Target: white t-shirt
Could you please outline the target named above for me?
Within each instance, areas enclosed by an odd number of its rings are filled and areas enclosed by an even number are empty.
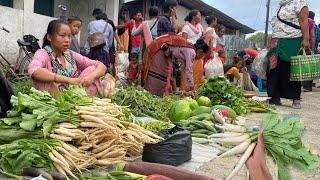
[[[209,38],[212,39],[213,45],[212,43],[212,48],[216,48],[217,42],[217,35],[215,29],[211,27],[207,27],[206,31],[204,32],[206,33],[210,31],[212,33],[209,34]]]
[[[189,25],[185,25],[182,30],[182,33],[186,33],[188,36],[187,38],[188,42],[193,43],[191,44],[195,44],[198,39],[201,38],[203,32],[203,28],[201,25],[200,32],[197,34],[191,29]]]
[[[302,9],[303,7],[307,6],[307,4],[305,0],[293,0],[289,1],[287,0],[282,7],[279,13],[279,17],[284,20],[295,24],[299,26],[299,22],[298,15]],[[285,24],[286,23],[281,22],[277,17],[278,9],[275,14],[271,21],[272,29],[273,27],[273,32],[272,37],[277,38],[294,38],[301,37],[302,33],[300,29],[297,29]]]

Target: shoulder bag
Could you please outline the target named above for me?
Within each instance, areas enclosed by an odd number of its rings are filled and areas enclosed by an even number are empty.
[[[89,35],[87,40],[90,47],[91,48],[92,48],[96,47],[100,45],[104,45],[106,43],[104,33],[105,35],[105,32],[108,26],[108,25],[107,21],[103,32],[97,32],[90,35]]]

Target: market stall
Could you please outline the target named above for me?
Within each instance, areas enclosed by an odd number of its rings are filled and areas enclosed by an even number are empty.
[[[264,103],[244,98],[244,92],[223,77],[214,77],[206,80],[199,88],[194,98],[183,95],[172,95],[164,97],[156,97],[144,90],[139,90],[135,88],[119,89],[108,99],[92,98],[87,96],[83,88],[76,86],[71,86],[55,97],[45,92],[38,91],[32,88],[29,93],[18,93],[10,98],[14,109],[8,111],[6,118],[1,119],[0,126],[0,173],[7,178],[25,179],[40,176],[46,179],[149,179],[156,177],[172,179],[185,179],[184,175],[198,179],[208,179],[212,178],[193,173],[202,163],[207,162],[214,158],[223,158],[229,156],[241,155],[239,162],[226,178],[230,179],[236,175],[251,154],[257,142],[258,130],[263,129],[265,150],[278,167],[278,180],[291,178],[287,166],[293,165],[303,169],[314,169],[317,165],[318,157],[313,150],[305,146],[301,139],[305,129],[299,118],[291,115],[285,116],[278,115],[274,108]],[[241,117],[251,112],[268,113],[262,123],[254,127],[247,127]],[[145,164],[141,161],[150,162],[158,164]],[[163,166],[159,164],[166,164],[172,166]]]

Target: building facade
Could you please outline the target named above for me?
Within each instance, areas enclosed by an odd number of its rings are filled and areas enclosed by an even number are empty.
[[[87,26],[90,21],[93,20],[92,14],[93,8],[100,8],[107,13],[109,19],[113,20],[115,24],[118,24],[119,19],[119,15],[123,9],[128,9],[132,17],[136,10],[140,10],[146,19],[148,19],[147,13],[150,6],[158,6],[160,10],[160,14],[162,14],[162,5],[165,0],[0,0],[0,28],[4,27],[12,32],[8,33],[0,30],[0,37],[2,40],[2,44],[0,47],[0,52],[6,56],[10,61],[14,61],[18,53],[17,39],[21,39],[25,34],[31,34],[40,39],[40,45],[45,34],[48,23],[52,20],[60,17],[61,13],[57,8],[59,4],[66,5],[68,9],[67,16],[78,16],[83,21],[82,28],[82,32],[80,35],[80,43],[83,47],[87,38]],[[227,34],[235,35],[241,37],[248,33],[254,32],[254,30],[242,24],[216,9],[199,0],[178,0],[179,3],[177,13],[178,23],[185,24],[184,19],[192,9],[197,9],[201,11],[202,15],[202,25],[206,29],[205,16],[213,14],[218,18],[218,22],[227,27]]]

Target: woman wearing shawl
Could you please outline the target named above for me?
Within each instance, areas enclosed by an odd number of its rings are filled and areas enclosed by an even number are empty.
[[[307,49],[309,46],[308,12],[306,0],[280,0],[280,8],[279,8],[276,15],[272,19],[271,23],[273,30],[271,44],[271,48],[268,54],[268,56],[270,63],[269,71],[267,78],[268,83],[267,86],[268,96],[272,98],[268,101],[273,104],[281,104],[280,98],[292,99],[293,101],[292,108],[301,108],[300,102],[301,90],[301,82],[290,81],[290,77],[291,57],[298,55],[301,47]]]
[[[191,10],[189,14],[184,20],[188,23],[183,27],[182,32],[182,36],[189,42],[193,44],[196,44],[197,40],[201,38],[203,34],[203,28],[201,24],[201,14],[199,10]],[[201,58],[195,59],[193,62],[193,78],[195,87],[193,88],[197,88],[202,83],[204,74],[203,63],[202,56]],[[186,74],[182,72],[181,74],[181,78],[180,89],[185,91],[188,90],[188,89],[185,83],[184,83],[186,78]]]
[[[196,59],[201,59],[203,55],[207,52],[209,48],[203,39],[199,39],[194,45],[190,43],[184,38],[174,33],[170,33],[159,37],[153,41],[147,48],[144,55],[143,67],[144,67],[143,75],[145,84],[144,88],[154,95],[160,96],[167,95],[171,92],[172,88],[173,66],[173,58],[179,59],[183,65],[182,70],[181,70],[185,75],[184,83],[188,91],[194,90],[195,85],[193,73],[192,62]]]

